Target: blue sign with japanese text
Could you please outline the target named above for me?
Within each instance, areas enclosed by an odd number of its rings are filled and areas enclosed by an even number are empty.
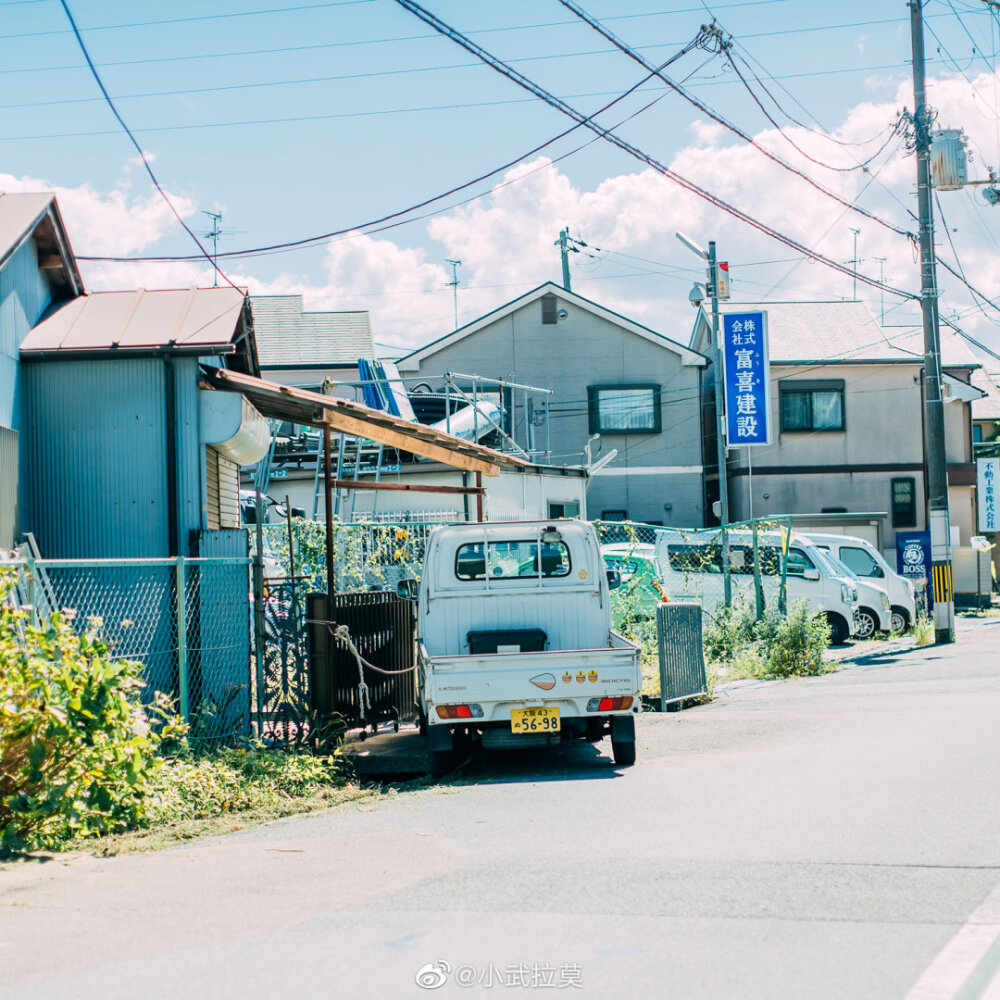
[[[920,578],[930,581],[932,561],[930,531],[896,531],[897,571],[901,576],[912,579]],[[933,605],[932,588],[928,586],[926,592],[926,599],[929,607]]]
[[[769,361],[765,311],[724,314],[722,318],[722,349],[725,393],[726,431],[728,446],[767,445],[770,441],[770,394]]]

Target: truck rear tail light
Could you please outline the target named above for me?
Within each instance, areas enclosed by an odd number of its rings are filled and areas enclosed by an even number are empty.
[[[483,711],[480,705],[476,704],[459,704],[455,705],[439,705],[435,707],[439,718],[444,719],[458,719],[483,718]]]
[[[602,698],[594,698],[589,700],[586,708],[587,712],[604,712],[631,709],[633,702],[633,696],[626,696],[622,697]]]

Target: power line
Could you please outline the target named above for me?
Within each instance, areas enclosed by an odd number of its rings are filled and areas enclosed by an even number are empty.
[[[171,200],[162,187],[151,167],[146,154],[121,116],[107,91],[99,74],[91,59],[66,0],[59,0],[66,15],[81,51],[112,113],[126,134],[139,155],[143,165],[153,185],[181,226],[188,234],[198,247],[205,259],[211,263],[215,271],[219,275],[232,287],[238,291],[237,287],[219,267],[184,221]]]
[[[589,116],[585,117],[569,128],[512,160],[460,185],[413,205],[366,223],[306,238],[240,251],[234,251],[218,255],[227,258],[241,258],[312,245],[358,230],[368,230],[372,227],[393,222],[435,202],[440,201],[509,169],[586,125],[593,118],[612,108],[640,88],[652,77],[651,73]],[[201,259],[200,257],[180,256],[112,257],[77,255],[77,259],[93,262],[175,262]],[[661,95],[614,126],[618,127],[650,107],[666,95]],[[694,45],[692,41],[668,60],[664,65],[672,63],[692,49]],[[596,137],[551,162],[556,162],[596,141]],[[403,224],[396,221],[393,225]],[[416,220],[407,218],[407,222]]]
[[[692,95],[654,67],[633,48],[613,34],[572,0],[558,0],[562,5],[571,11],[625,54],[649,71],[654,72],[659,79],[693,106],[753,147],[773,162],[802,179],[815,189],[833,200],[896,233],[915,240],[915,235],[885,220],[823,186],[776,154],[766,148],[750,135],[709,106]],[[885,144],[868,162],[883,151],[891,139],[898,131],[899,125],[898,121]],[[723,54],[731,62],[728,46],[724,43]],[[830,169],[844,170],[823,164]]]
[[[854,276],[848,268],[770,227],[691,181],[606,129],[596,125],[572,107],[523,75],[444,22],[412,0],[394,0],[398,4],[410,11],[441,34],[457,43],[516,84],[573,120],[584,124],[598,135],[685,189],[757,230],[839,272]],[[884,284],[866,276],[858,275],[865,283],[905,298],[917,298],[914,294]],[[710,37],[717,40],[718,29]]]
[[[230,19],[275,14],[281,14],[316,9],[352,6],[376,2],[374,0],[331,0],[333,1],[299,6],[248,11],[239,11],[220,14],[202,15],[106,25],[97,25],[83,29],[89,32],[115,30],[176,24]],[[0,35],[0,41],[66,34],[64,28],[42,31]]]

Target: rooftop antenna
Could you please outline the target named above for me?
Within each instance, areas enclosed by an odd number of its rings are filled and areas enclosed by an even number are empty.
[[[223,216],[222,212],[215,212],[203,209],[201,213],[207,215],[211,221],[210,229],[206,232],[198,232],[197,236],[208,239],[212,241],[212,248],[211,257],[214,269],[213,280],[213,287],[217,287],[219,271],[217,265],[218,243],[220,238],[247,232],[223,229],[221,225]]]
[[[853,258],[845,263],[853,264],[853,286],[852,299],[857,301],[857,271],[860,260],[858,257],[858,238],[861,230],[859,228],[849,227],[849,231],[853,233],[853,243],[854,247]]]
[[[883,287],[880,290],[880,323],[884,326],[885,310],[885,293],[884,284],[885,280],[884,271],[884,266],[887,260],[885,257],[877,257],[872,259],[880,264],[880,283]]]
[[[453,287],[454,309],[454,329],[458,330],[458,308],[457,293],[459,285],[459,280],[457,276],[457,267],[462,265],[461,259],[446,259],[446,263],[450,265],[452,269],[452,280],[445,283],[446,287]]]

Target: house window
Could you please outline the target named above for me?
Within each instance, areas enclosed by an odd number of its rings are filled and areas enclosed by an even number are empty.
[[[916,508],[915,479],[911,477],[906,478],[895,478],[891,480],[892,510],[892,524],[894,528],[916,527]]]
[[[573,501],[549,501],[548,506],[548,518],[578,518],[580,514],[580,506],[579,502]]]
[[[545,295],[541,297],[541,305],[542,317],[541,321],[543,325],[553,325],[557,324],[558,317],[557,312],[557,298],[553,295]]]
[[[588,387],[590,434],[637,433],[661,433],[660,384],[655,384],[627,385],[597,385]]]
[[[844,380],[799,380],[781,383],[780,394],[781,432],[824,431],[841,431],[845,429],[844,412]]]
[[[973,443],[981,443],[983,439],[983,430],[982,426],[978,424],[974,424],[972,428],[972,437]]]

